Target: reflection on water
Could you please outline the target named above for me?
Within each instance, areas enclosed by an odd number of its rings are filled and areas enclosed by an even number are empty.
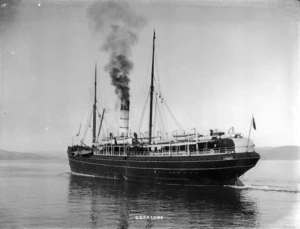
[[[86,177],[71,175],[69,185],[69,193],[68,202],[70,210],[76,212],[89,214],[89,226],[94,227],[111,227],[126,228],[131,227],[142,228],[174,228],[174,226],[180,228],[205,226],[216,227],[225,227],[229,228],[236,227],[259,227],[259,216],[255,200],[244,191],[225,187],[193,187],[171,186],[155,186],[131,183],[114,180]],[[140,216],[162,216],[164,219],[135,219]],[[76,220],[80,224],[80,220]]]
[[[300,210],[300,193],[296,189],[299,176],[291,172],[293,167],[300,167],[300,162],[264,161],[247,174],[243,180],[246,186],[242,188],[224,187],[196,187],[139,185],[139,184],[118,181],[87,177],[71,176],[67,162],[49,161],[24,162],[20,161],[0,161],[0,228],[209,228],[300,228],[299,214]],[[164,219],[136,219],[136,217],[147,217],[162,216]]]

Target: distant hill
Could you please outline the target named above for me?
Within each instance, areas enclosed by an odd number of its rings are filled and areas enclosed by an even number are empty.
[[[32,153],[24,153],[8,151],[0,149],[0,160],[31,160],[36,159],[34,160],[41,159],[47,159],[47,157],[46,157]]]
[[[46,157],[50,159],[66,159],[66,161],[68,157],[67,156],[67,152],[65,151],[34,151],[33,153],[38,155]]]
[[[0,149],[0,160],[37,160],[56,159],[67,159],[66,154],[59,153],[41,152],[30,153],[24,152],[16,152]]]
[[[261,156],[261,159],[264,160],[300,160],[300,146],[282,146],[278,147],[257,147],[256,150]]]

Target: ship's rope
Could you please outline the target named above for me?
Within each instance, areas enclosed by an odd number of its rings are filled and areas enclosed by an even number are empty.
[[[161,108],[158,111],[159,121],[160,119],[161,125],[161,129],[165,135],[168,131],[168,123],[166,119],[166,116],[161,114],[165,114],[163,112],[163,105],[162,107],[163,100],[161,96],[160,95],[160,99],[161,99],[159,108]]]
[[[200,130],[205,130],[202,125],[199,124],[198,120],[195,120],[190,114],[185,107],[180,98],[181,97],[177,98],[176,99],[176,103],[179,104],[187,118],[193,122]],[[165,66],[165,62],[163,58],[163,55],[161,55],[160,50],[163,50],[161,49],[160,48],[160,44],[158,39],[157,42],[157,47],[158,47],[156,52],[159,59],[159,62],[162,63],[161,65],[163,69],[167,76],[167,78],[171,79],[172,78],[170,74],[166,68],[163,66]],[[165,100],[165,98],[162,99],[165,106],[165,107],[170,114],[178,128],[179,128],[181,132],[185,132],[184,131],[181,125],[175,117],[175,116],[171,111],[168,105]],[[160,76],[158,72],[157,73],[157,77],[159,84],[159,89],[160,87]],[[158,65],[158,63],[156,65],[157,67]],[[162,112],[163,114],[165,113],[163,112]],[[168,122],[163,122],[166,123]],[[170,82],[172,82],[171,80]],[[167,129],[169,129],[168,127]]]
[[[174,115],[171,111],[169,107],[165,101],[164,103],[165,107],[166,107],[174,121],[175,121],[175,123],[179,129],[180,131],[184,132],[184,130],[180,124],[177,120]]]
[[[92,90],[94,82],[94,77],[92,77],[89,83],[89,88],[88,93],[89,91],[85,104],[87,104],[85,109],[83,110],[86,112],[82,112],[81,115],[81,120],[79,126],[80,127],[78,132],[76,135],[77,138],[84,142],[87,134],[88,129],[89,129],[92,112],[91,109],[92,109],[93,101],[93,90]],[[80,136],[80,132],[82,132],[81,129],[83,129],[83,133],[81,138]],[[84,122],[85,122],[84,128],[80,128],[82,127]]]
[[[159,123],[160,132],[164,134],[162,135],[167,135],[167,133],[169,130],[168,124],[168,120],[164,107],[163,102],[164,104],[164,99],[162,95],[162,90],[161,85],[160,74],[158,70],[159,68],[159,60],[158,62],[156,58],[155,60],[156,72],[155,77],[155,82],[157,91],[157,95],[159,100],[158,105],[158,112],[157,114],[159,118],[157,119]],[[156,52],[159,59],[162,59],[159,51]]]
[[[158,123],[157,116],[157,110],[158,106],[157,99],[157,93],[155,93],[155,106],[154,115],[153,130],[154,134],[156,131],[156,126],[157,128],[156,123],[157,121]]]
[[[169,107],[166,102],[165,97],[164,99],[161,92],[160,75],[158,71],[157,70],[156,76],[157,74],[157,80],[159,91],[161,98],[161,104],[163,105],[165,105],[161,107],[165,107],[173,120],[174,120],[176,126],[182,131],[183,131],[183,129],[181,125],[175,117],[175,116],[171,111]],[[161,60],[158,62],[165,63],[161,54],[160,53],[160,46],[159,39],[156,44],[157,44],[157,48],[158,47],[156,52],[158,57]],[[162,109],[161,111],[163,119],[163,123],[167,125],[167,123],[168,123],[166,118],[165,111]],[[166,73],[167,77],[171,79],[171,77],[167,69],[163,68]],[[158,63],[156,63],[157,68],[158,70]],[[165,66],[165,64],[162,64],[162,66]],[[168,130],[170,129],[168,128],[167,128]]]
[[[170,129],[168,125],[168,121],[166,116],[164,115],[163,117],[162,115],[163,121],[164,122],[166,127],[166,132],[165,130],[166,133],[170,131]],[[165,106],[163,106],[164,100],[162,96],[161,99],[162,107],[161,105],[162,110],[162,114],[163,114],[167,113],[165,111]]]
[[[152,50],[152,45],[151,48],[148,53],[149,53],[148,58],[147,65],[144,74],[143,81],[142,79],[143,84],[141,88],[140,86],[140,96],[134,97],[137,98],[137,103],[136,108],[135,110],[131,110],[131,112],[136,110],[136,119],[130,119],[130,122],[134,124],[135,125],[130,125],[139,132],[141,132],[142,124],[142,123],[144,119],[146,109],[150,96],[150,85],[149,78],[151,66],[152,54],[150,50]],[[149,93],[144,93],[147,92]]]
[[[141,117],[140,118],[138,128],[138,132],[141,132],[141,128],[145,113],[146,109],[146,107],[148,103],[150,97],[150,93],[147,93],[148,95],[146,99],[146,101],[143,108]]]
[[[89,89],[88,98],[85,100],[89,102],[84,103],[87,104],[84,110],[84,112],[81,112],[81,116],[78,133],[77,132],[76,137],[79,137],[80,135],[82,125],[84,122],[85,119],[86,121],[89,115],[89,110],[92,105],[91,96],[92,94],[91,89]]]
[[[88,130],[90,126],[91,121],[93,112],[92,113],[92,109],[90,109],[91,111],[90,110],[90,115],[88,119],[87,120],[85,127],[84,133],[82,138],[82,142],[85,142],[86,137]]]

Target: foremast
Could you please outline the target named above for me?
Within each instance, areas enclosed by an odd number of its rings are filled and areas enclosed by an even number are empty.
[[[151,78],[150,95],[150,107],[149,124],[149,144],[151,144],[152,134],[152,128],[153,124],[152,122],[153,106],[153,98],[154,88],[153,84],[154,80],[154,60],[155,44],[155,32],[154,30],[153,37],[153,44],[152,59],[152,63]]]
[[[97,98],[97,64],[95,64],[95,74],[94,91],[94,97],[93,114],[93,143],[97,142],[96,141],[96,120],[97,104],[96,106],[97,101],[96,96]]]

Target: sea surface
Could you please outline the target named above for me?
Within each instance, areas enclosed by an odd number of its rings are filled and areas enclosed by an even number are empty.
[[[300,161],[278,161],[260,160],[256,166],[241,178],[244,187],[194,187],[151,185],[143,185],[115,180],[111,180],[71,175],[67,160],[49,161],[37,161],[0,161],[0,228],[181,228],[300,228]]]

